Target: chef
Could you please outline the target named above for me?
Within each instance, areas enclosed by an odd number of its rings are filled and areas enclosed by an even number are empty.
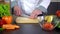
[[[45,14],[47,14],[47,9],[51,1],[52,0],[12,0],[10,1],[15,1],[15,3],[11,5],[14,5],[14,14],[18,16],[22,16],[32,18],[37,18],[39,14],[40,15],[44,13]]]

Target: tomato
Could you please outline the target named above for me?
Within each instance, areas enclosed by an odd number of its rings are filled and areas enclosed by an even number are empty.
[[[43,23],[43,28],[49,30],[53,29],[54,26],[50,23],[45,23],[44,25]]]
[[[0,27],[5,24],[6,24],[6,21],[2,19],[0,19]]]
[[[60,16],[60,10],[57,10],[56,14],[59,18]]]
[[[11,24],[12,22],[12,16],[4,16],[1,18],[5,20],[7,24]]]

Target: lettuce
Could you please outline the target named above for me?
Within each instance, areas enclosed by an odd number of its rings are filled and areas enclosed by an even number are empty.
[[[10,12],[10,5],[8,4],[0,4],[0,17],[6,16],[10,16],[11,15]]]

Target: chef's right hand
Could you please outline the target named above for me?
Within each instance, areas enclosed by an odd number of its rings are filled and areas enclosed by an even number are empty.
[[[22,12],[21,8],[17,7],[19,6],[14,6],[14,14],[17,16],[21,16]]]

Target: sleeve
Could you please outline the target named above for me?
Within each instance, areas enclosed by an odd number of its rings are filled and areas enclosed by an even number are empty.
[[[52,0],[42,0],[42,2],[37,5],[36,9],[38,9],[42,11],[43,13],[47,13],[47,9],[51,1]]]
[[[17,5],[18,6],[20,6],[20,2],[21,4],[20,0],[11,0],[11,8]]]
[[[13,8],[16,4],[17,6],[17,2],[15,0],[11,0],[11,8]]]

